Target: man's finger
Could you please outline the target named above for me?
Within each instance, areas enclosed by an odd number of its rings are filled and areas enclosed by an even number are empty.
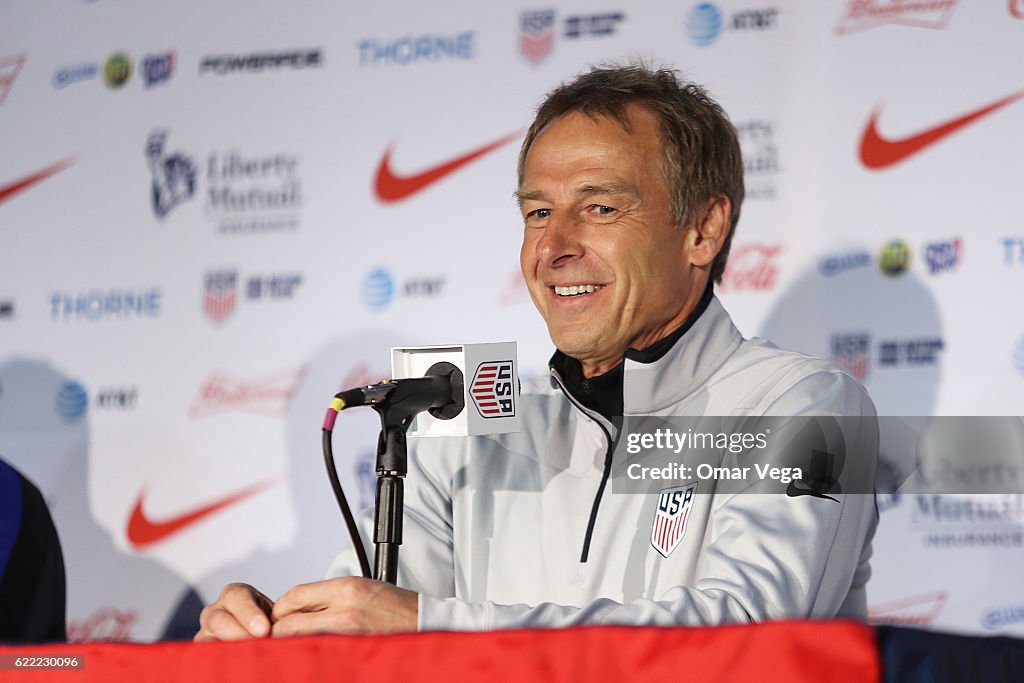
[[[253,634],[241,625],[234,616],[222,608],[218,607],[209,607],[204,609],[200,617],[201,629],[194,639],[198,642],[213,640],[235,640],[252,638]]]
[[[219,601],[222,608],[246,631],[249,636],[260,637],[268,636],[270,630],[270,620],[269,615],[273,607],[273,603],[261,593],[254,588],[245,584],[230,584],[223,592]]]
[[[324,610],[311,612],[294,612],[274,622],[272,637],[282,637],[330,633],[362,633],[369,632],[364,628],[360,628],[354,621],[331,610]]]
[[[272,615],[275,622],[290,614],[296,613],[320,611],[329,605],[330,591],[336,589],[336,584],[341,582],[337,579],[297,585],[285,593],[273,604]]]

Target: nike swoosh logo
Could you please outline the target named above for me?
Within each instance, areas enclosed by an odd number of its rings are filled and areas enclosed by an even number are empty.
[[[385,202],[397,202],[423,190],[427,187],[475,160],[504,145],[518,138],[521,133],[517,131],[475,150],[412,175],[398,175],[391,169],[391,157],[395,145],[389,146],[382,158],[376,174],[375,191],[378,198]]]
[[[266,480],[255,484],[214,502],[166,520],[154,521],[144,512],[143,504],[146,493],[145,489],[140,492],[128,522],[127,537],[132,546],[136,548],[143,548],[159,542],[182,531],[188,527],[213,514],[261,491],[273,484],[273,480]]]
[[[835,498],[827,495],[813,488],[802,488],[797,486],[794,482],[790,482],[786,490],[786,495],[792,497],[809,496],[831,500],[835,502],[839,501]]]
[[[878,170],[894,165],[919,152],[981,118],[1024,97],[1024,91],[1020,91],[979,109],[913,135],[898,139],[885,138],[878,132],[877,122],[881,112],[880,106],[873,112],[862,137],[860,149],[860,157],[863,164],[869,169]]]
[[[0,204],[8,200],[17,194],[49,177],[67,168],[75,162],[74,158],[69,158],[31,174],[25,177],[6,184],[0,187]]]

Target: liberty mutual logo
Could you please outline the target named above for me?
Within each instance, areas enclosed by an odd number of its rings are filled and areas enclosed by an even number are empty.
[[[176,207],[194,196],[196,188],[197,170],[193,160],[181,153],[167,154],[165,147],[168,131],[161,129],[152,132],[147,140],[146,147],[146,156],[152,177],[152,189],[151,196],[154,213],[161,221]]]

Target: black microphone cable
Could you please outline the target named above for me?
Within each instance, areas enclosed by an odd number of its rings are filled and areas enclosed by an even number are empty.
[[[346,407],[347,403],[345,399],[351,396],[354,391],[350,390],[336,395],[327,411],[324,421],[322,432],[322,449],[325,464],[334,495],[343,515],[354,548],[357,555],[363,577],[368,579],[372,578],[371,567],[356,524],[355,519],[343,491],[337,472],[332,445],[332,436],[334,426],[338,413]]]

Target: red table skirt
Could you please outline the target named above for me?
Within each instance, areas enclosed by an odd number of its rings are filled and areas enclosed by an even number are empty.
[[[50,680],[64,683],[92,681],[182,681],[189,683],[260,680],[291,681],[313,680],[478,683],[485,681],[560,681],[580,683],[635,681],[701,681],[875,683],[880,680],[880,664],[873,630],[864,624],[837,621],[823,622],[794,621],[752,625],[738,625],[709,628],[593,627],[552,630],[523,630],[476,633],[439,632],[385,636],[321,636],[218,643],[175,642],[147,644],[99,643],[17,647],[0,647],[0,655],[84,655],[84,668],[76,670],[0,670],[0,680]]]

